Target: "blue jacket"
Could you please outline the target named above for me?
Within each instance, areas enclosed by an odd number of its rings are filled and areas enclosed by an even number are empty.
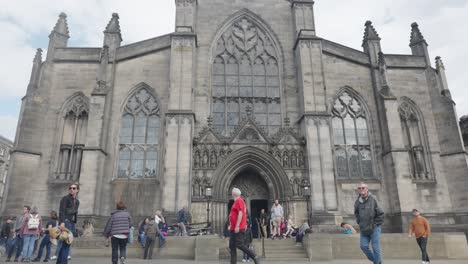
[[[186,211],[183,209],[181,209],[178,213],[178,223],[185,223],[187,222],[186,215]]]

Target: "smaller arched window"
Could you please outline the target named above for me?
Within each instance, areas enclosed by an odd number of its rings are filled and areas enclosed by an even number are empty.
[[[336,171],[338,179],[368,179],[374,177],[372,166],[371,150],[368,129],[367,116],[362,104],[355,96],[348,92],[344,92],[335,100],[332,111],[332,118],[334,138],[334,149],[336,165]]]
[[[67,102],[63,111],[63,128],[56,174],[56,180],[75,181],[79,181],[80,176],[83,151],[86,141],[88,119],[89,107],[89,101],[87,97],[80,93],[72,97]]]
[[[431,180],[428,163],[429,163],[428,157],[426,153],[427,149],[426,141],[423,135],[425,135],[422,120],[422,116],[420,115],[416,105],[408,99],[403,98],[403,99],[399,106],[399,112],[405,148],[408,151],[409,161],[411,169],[412,178],[416,180]]]
[[[118,178],[156,178],[159,173],[159,153],[160,119],[159,106],[155,98],[147,88],[141,88],[132,95],[127,101],[124,112],[122,116],[121,124],[119,150]]]

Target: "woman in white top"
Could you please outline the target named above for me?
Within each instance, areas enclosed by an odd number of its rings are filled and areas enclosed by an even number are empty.
[[[159,209],[155,214],[155,223],[158,228],[159,243],[159,247],[162,247],[164,244],[166,240],[164,233],[163,235],[163,230],[160,229],[160,223],[164,224],[165,222],[165,220],[163,216],[161,211]]]
[[[292,233],[293,233],[296,228],[294,225],[293,220],[292,222],[292,218],[290,215],[287,221],[287,231],[285,232],[283,236],[286,237],[290,237]]]

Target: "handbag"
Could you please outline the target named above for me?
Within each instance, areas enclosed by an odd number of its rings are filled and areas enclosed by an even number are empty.
[[[128,240],[128,244],[132,244],[134,240],[134,227],[131,227],[129,231]]]

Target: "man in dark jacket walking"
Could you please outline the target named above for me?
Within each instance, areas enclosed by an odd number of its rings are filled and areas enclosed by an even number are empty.
[[[361,183],[358,188],[359,196],[355,203],[355,209],[354,211],[357,223],[360,227],[360,246],[362,251],[373,264],[382,264],[381,255],[380,239],[381,235],[381,226],[384,221],[384,213],[377,200],[376,197],[369,192],[367,184]],[[370,243],[372,246],[372,252],[369,247]]]
[[[107,223],[104,231],[104,235],[107,239],[111,238],[112,252],[112,263],[117,264],[119,259],[118,254],[120,248],[120,260],[121,264],[124,264],[126,259],[126,248],[130,231],[132,226],[132,219],[130,215],[126,210],[126,205],[121,201],[117,203],[116,208],[117,210],[112,213],[110,218]]]
[[[75,233],[75,225],[77,222],[78,210],[80,203],[77,197],[79,191],[79,187],[78,183],[74,183],[69,186],[69,194],[63,197],[60,202],[59,215],[59,224],[64,223],[66,228],[73,234]],[[56,259],[58,255],[61,250],[61,246],[62,242],[59,242],[57,246],[56,252],[56,256],[52,256],[52,260]],[[71,258],[71,246],[66,250],[69,252],[63,252],[68,255],[68,260],[72,259]]]

